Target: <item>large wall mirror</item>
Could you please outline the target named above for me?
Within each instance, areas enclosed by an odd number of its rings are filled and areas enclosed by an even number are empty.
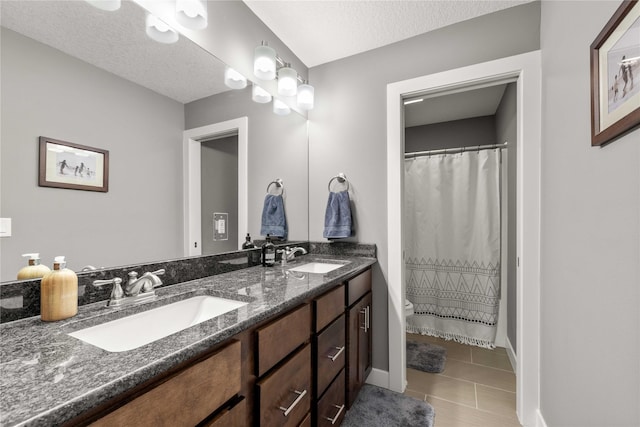
[[[202,253],[234,251],[247,233],[259,240],[262,206],[269,183],[278,179],[283,181],[289,240],[308,240],[308,143],[306,118],[294,111],[285,117],[273,114],[271,104],[258,104],[251,101],[251,81],[246,89],[232,90],[223,84],[225,64],[184,36],[172,44],[162,44],[149,39],[145,33],[145,11],[137,4],[126,0],[116,12],[101,11],[84,1],[7,1],[0,2],[1,36],[1,166],[0,217],[11,218],[11,236],[0,238],[0,281],[15,280],[17,271],[27,262],[20,254],[38,252],[44,264],[50,265],[55,255],[66,255],[69,267],[77,271],[88,265],[100,268],[180,258],[190,254],[185,234],[186,201],[184,132],[246,118],[245,176],[236,177],[238,169],[222,172],[222,166],[238,161],[238,134],[221,132],[201,140],[203,148],[201,197],[227,193],[237,198],[239,181],[245,180],[245,217],[214,200],[202,210]],[[109,151],[109,190],[105,193],[38,186],[38,138],[42,136]],[[214,227],[206,227],[219,212],[228,214],[227,245],[212,244]],[[217,157],[216,150],[226,157],[206,163],[204,158]],[[209,2],[209,13],[215,13],[216,2]]]

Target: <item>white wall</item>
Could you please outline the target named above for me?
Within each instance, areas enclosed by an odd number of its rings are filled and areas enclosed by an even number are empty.
[[[542,175],[541,322],[541,412],[549,427],[639,426],[640,417],[640,129],[601,149],[590,147],[590,80],[589,47],[621,2],[615,1],[543,1],[542,6],[541,34],[543,89]]]
[[[137,262],[176,258],[182,254],[182,229],[175,224],[182,224],[181,202],[181,144],[184,127],[183,105],[4,28],[1,37],[2,128],[1,133],[1,216],[13,218],[13,237],[0,239],[2,272],[1,281],[14,280],[16,273],[26,262],[19,254],[40,251],[43,263],[51,266],[54,255],[66,255],[70,269],[80,269],[83,265],[108,266],[126,265]],[[42,187],[38,186],[38,136],[46,137],[109,150],[109,192],[103,193]]]
[[[399,284],[388,284],[386,280],[387,267],[386,192],[386,85],[393,82],[539,49],[539,3],[529,3],[454,25],[374,50],[310,69],[310,82],[316,86],[316,107],[310,113],[309,200],[309,240],[323,240],[322,235],[328,180],[338,172],[344,172],[350,181],[352,199],[355,205],[356,236],[350,240],[377,244],[379,262],[373,269],[373,367],[388,371],[387,288]]]

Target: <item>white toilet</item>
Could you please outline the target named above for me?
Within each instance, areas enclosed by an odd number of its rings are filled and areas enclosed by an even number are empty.
[[[412,316],[414,313],[414,307],[412,303],[407,299],[405,299],[405,313],[406,317]]]

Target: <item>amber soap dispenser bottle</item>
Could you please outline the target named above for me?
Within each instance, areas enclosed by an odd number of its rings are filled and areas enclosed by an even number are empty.
[[[58,256],[54,258],[53,270],[44,276],[41,281],[41,321],[54,321],[61,320],[72,317],[77,314],[78,306],[78,282],[77,275],[71,270],[66,268],[65,256]]]
[[[29,257],[28,265],[20,269],[17,275],[17,279],[20,280],[32,279],[41,278],[45,275],[51,271],[47,266],[40,264],[40,260],[39,253],[30,253],[28,254],[23,254],[22,257]]]

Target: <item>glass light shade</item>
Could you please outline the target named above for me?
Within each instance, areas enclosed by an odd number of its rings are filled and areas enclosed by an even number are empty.
[[[107,11],[115,11],[121,8],[121,0],[85,0],[90,4],[99,9]]]
[[[206,28],[208,24],[207,3],[206,1],[198,0],[176,0],[176,19],[179,24],[187,28],[198,30]]]
[[[252,87],[252,100],[258,103],[267,103],[271,101],[272,99],[272,95],[268,92],[259,86],[254,84]]]
[[[295,96],[297,92],[297,72],[292,68],[286,66],[281,68],[278,72],[278,94],[282,96]]]
[[[298,87],[297,101],[298,107],[305,110],[309,110],[313,109],[314,105],[314,87],[310,85],[305,83]]]
[[[274,49],[266,45],[256,46],[254,53],[254,75],[260,79],[265,80],[273,80],[276,76],[276,53]]]
[[[179,37],[178,33],[161,20],[155,16],[151,14],[147,14],[146,21],[146,33],[149,37],[158,42],[162,43],[169,44],[177,42]]]
[[[283,102],[277,99],[274,99],[273,104],[273,112],[278,115],[288,115],[291,111],[290,107]]]
[[[247,81],[245,77],[241,74],[235,70],[227,66],[225,69],[224,81],[227,86],[233,89],[244,89],[247,85]]]

